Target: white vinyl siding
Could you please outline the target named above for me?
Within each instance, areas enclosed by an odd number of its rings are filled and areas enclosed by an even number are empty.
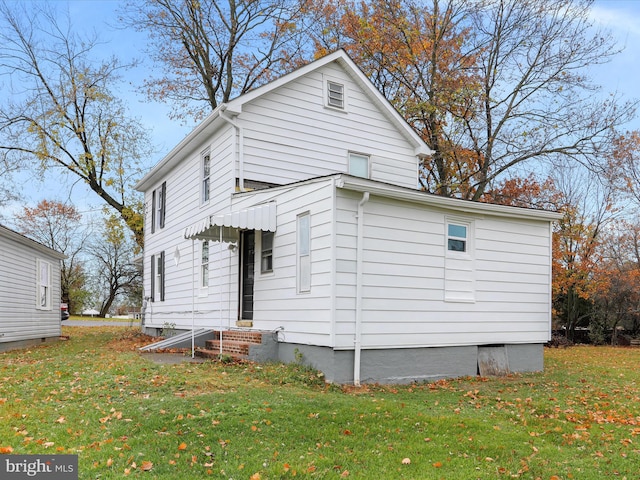
[[[165,322],[176,323],[176,328],[191,328],[192,322],[198,327],[220,325],[220,320],[205,311],[223,311],[226,326],[235,311],[235,300],[229,291],[229,281],[226,275],[229,270],[229,260],[235,254],[225,246],[221,249],[217,242],[210,242],[210,270],[221,268],[226,273],[222,278],[211,273],[208,295],[205,302],[197,297],[195,318],[191,315],[194,288],[199,289],[200,279],[201,252],[199,242],[184,239],[184,229],[196,222],[230,208],[230,195],[235,189],[232,160],[233,144],[233,129],[225,126],[212,136],[204,136],[201,143],[186,153],[182,162],[166,174],[169,206],[167,211],[172,216],[163,229],[145,237],[145,252],[166,252],[165,269],[165,301],[155,303],[146,311],[145,326],[152,328],[161,328]],[[210,151],[210,170],[216,174],[210,176],[210,201],[201,207],[202,177],[202,151]],[[152,297],[151,254],[145,257],[144,293],[146,297]],[[151,204],[152,190],[148,190],[145,197],[147,205]],[[151,230],[150,214],[146,224],[147,231]]]
[[[61,335],[60,298],[60,256],[56,256],[53,251],[10,230],[0,226],[0,350],[14,342],[29,340],[40,340],[46,338],[56,338]],[[47,292],[44,299],[47,306],[44,310],[41,306],[43,299],[41,277],[47,274],[42,268],[43,264],[48,266]]]
[[[548,339],[550,294],[550,242],[548,222],[486,218],[470,220],[463,217],[450,217],[444,211],[372,196],[367,204],[364,219],[363,312],[362,348],[474,345],[485,343],[545,343]],[[354,214],[362,194],[338,190],[336,223],[336,348],[352,349],[354,336],[357,220]],[[447,219],[468,221],[468,255],[463,259],[447,257]],[[448,286],[451,293],[462,297],[473,294],[475,300],[444,301]],[[466,290],[461,287],[463,281],[472,283]]]
[[[323,176],[334,173],[348,173],[348,165],[345,159],[349,151],[370,153],[369,178],[406,187],[417,188],[418,163],[413,147],[395,127],[391,126],[384,112],[378,108],[347,74],[336,65],[327,65],[323,70],[298,79],[248,104],[243,105],[243,111],[237,120],[243,125],[244,144],[244,178],[282,184]],[[323,107],[324,73],[343,83],[348,93],[348,115],[335,109]]]

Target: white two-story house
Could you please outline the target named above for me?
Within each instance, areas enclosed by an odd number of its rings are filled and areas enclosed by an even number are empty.
[[[343,51],[338,51],[220,106],[146,175],[135,187],[145,193],[144,289],[146,293],[145,329],[154,334],[166,327],[183,331],[247,329],[270,333],[277,342],[270,355],[284,361],[302,360],[322,370],[329,381],[345,383],[376,382],[405,382],[477,374],[479,364],[497,362],[510,371],[531,371],[543,368],[543,344],[550,339],[551,299],[552,222],[560,216],[554,213],[444,198],[419,191],[419,166],[432,152]]]

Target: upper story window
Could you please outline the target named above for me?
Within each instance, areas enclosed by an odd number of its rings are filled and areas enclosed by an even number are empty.
[[[44,310],[51,310],[52,306],[51,283],[51,263],[41,260],[37,260],[37,303],[36,308]]]
[[[347,103],[346,87],[342,81],[324,76],[324,88],[325,106],[331,108],[346,111]]]
[[[261,273],[268,273],[273,271],[273,246],[274,232],[268,231],[261,231]]]
[[[201,168],[202,176],[202,183],[201,202],[204,203],[208,202],[210,198],[210,167],[211,169],[210,153],[206,152],[202,158],[202,170]]]
[[[165,224],[166,206],[166,182],[163,182],[161,186],[156,189],[152,192],[152,222],[151,229],[152,233],[160,229],[164,228]]]
[[[370,160],[369,156],[362,154],[350,152],[349,155],[349,174],[360,177],[365,178],[369,178],[370,164]]]
[[[447,250],[453,252],[468,253],[468,225],[455,223],[448,223],[447,228]]]

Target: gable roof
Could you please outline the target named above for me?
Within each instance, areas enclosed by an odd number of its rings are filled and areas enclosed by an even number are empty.
[[[21,234],[10,229],[0,224],[0,237],[8,238],[26,247],[62,260],[63,259],[67,258],[67,256]]]
[[[224,121],[221,117],[224,111],[234,115],[241,114],[244,105],[279,88],[329,64],[335,62],[340,65],[360,88],[364,91],[368,98],[380,108],[386,117],[403,135],[413,146],[416,156],[430,156],[433,152],[412,127],[405,120],[364,74],[344,50],[340,49],[304,66],[269,83],[256,88],[226,103],[220,105],[204,120],[197,126],[137,183],[134,188],[139,191],[146,191],[158,177],[168,173],[183,157],[196,147],[198,138],[213,133]]]

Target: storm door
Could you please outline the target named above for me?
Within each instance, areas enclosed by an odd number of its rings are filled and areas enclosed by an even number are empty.
[[[254,279],[255,263],[255,231],[251,230],[241,231],[240,240],[241,257],[240,258],[240,290],[239,288],[240,297],[239,301],[240,307],[239,318],[242,320],[253,320],[253,314]]]

